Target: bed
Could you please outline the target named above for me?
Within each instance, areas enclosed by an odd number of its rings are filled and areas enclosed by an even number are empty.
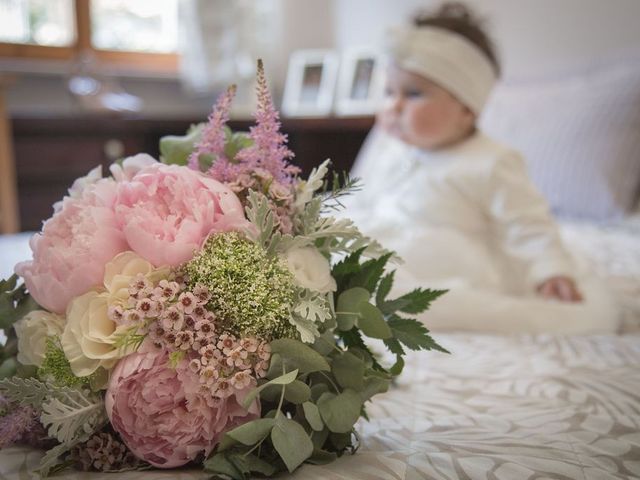
[[[595,480],[640,478],[640,213],[631,214],[640,191],[640,62],[624,60],[564,77],[500,85],[481,123],[486,132],[525,153],[534,180],[550,201],[555,213],[562,216],[561,231],[566,243],[606,282],[623,310],[622,326],[617,334],[580,336],[504,335],[435,332],[436,339],[453,353],[422,352],[409,356],[403,376],[392,389],[367,406],[370,420],[359,422],[360,449],[355,456],[346,455],[328,466],[304,466],[290,478],[312,480],[454,479],[458,480],[565,479]],[[41,454],[21,447],[0,451],[0,479],[33,478]],[[0,277],[10,273],[14,263],[29,256],[28,234],[0,237]],[[152,472],[119,473],[118,479],[196,479],[208,477],[200,472]],[[65,479],[113,479],[112,475],[65,472]]]
[[[359,422],[360,448],[355,456],[346,455],[333,464],[322,466],[306,465],[291,477],[297,479],[349,479],[353,480],[388,479],[619,479],[640,478],[640,216],[636,215],[608,225],[598,225],[591,222],[563,222],[562,229],[564,239],[589,259],[595,272],[605,278],[624,308],[624,322],[620,333],[615,335],[571,336],[437,333],[437,339],[453,353],[420,352],[409,357],[404,374],[393,388],[368,406],[370,421]],[[38,478],[33,472],[41,454],[24,448],[15,447],[0,452],[0,479]],[[2,274],[27,251],[28,235],[0,237]],[[197,471],[175,473],[154,471],[119,474],[122,479],[199,479],[207,476]],[[85,479],[114,478],[106,474],[67,473],[64,478]]]

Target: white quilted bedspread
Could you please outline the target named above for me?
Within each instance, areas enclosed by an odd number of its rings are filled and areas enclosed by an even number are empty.
[[[570,337],[439,334],[437,338],[453,353],[421,352],[410,357],[405,372],[396,386],[367,406],[371,421],[361,421],[358,426],[362,446],[354,456],[346,455],[333,464],[322,466],[305,465],[292,478],[302,480],[454,479],[458,480],[563,479],[599,480],[640,478],[640,335]],[[13,447],[0,453],[0,478],[20,479],[37,477],[29,473],[37,464],[39,453]],[[118,474],[118,479],[206,479],[204,474],[193,471],[177,473],[152,471]],[[108,474],[79,473],[66,473],[65,479],[114,479]]]

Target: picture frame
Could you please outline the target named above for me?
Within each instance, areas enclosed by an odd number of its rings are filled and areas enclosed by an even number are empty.
[[[302,117],[325,116],[329,115],[332,109],[339,64],[339,57],[334,51],[317,49],[315,50],[300,50],[293,52],[290,58],[284,92],[282,108],[284,115],[292,117]]]
[[[335,106],[336,114],[342,116],[351,116],[372,115],[376,113],[383,102],[385,78],[384,57],[380,51],[365,47],[354,47],[345,50],[342,56]]]

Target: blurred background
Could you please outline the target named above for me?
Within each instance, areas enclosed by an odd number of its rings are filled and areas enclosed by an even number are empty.
[[[299,50],[322,49],[340,54],[355,47],[379,48],[387,27],[404,22],[419,9],[438,6],[439,2],[423,0],[59,0],[0,0],[0,227],[3,233],[38,230],[72,182],[100,163],[105,166],[121,157],[145,151],[157,157],[160,136],[184,133],[190,124],[204,121],[217,95],[233,82],[240,86],[232,127],[246,129],[250,124],[255,59],[263,57],[271,88],[278,107],[283,97],[290,55]],[[640,0],[467,0],[483,18],[496,43],[502,63],[502,80],[482,120],[483,129],[522,150],[530,160],[531,175],[550,200],[556,214],[602,221],[628,214],[636,209],[640,177]],[[330,156],[338,169],[349,169],[373,122],[373,115],[337,116],[331,112],[320,115],[282,119],[298,164],[306,170]]]

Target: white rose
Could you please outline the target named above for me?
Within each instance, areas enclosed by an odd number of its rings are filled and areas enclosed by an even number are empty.
[[[116,345],[118,335],[124,332],[127,327],[123,326],[118,327],[108,316],[108,302],[109,294],[91,291],[72,300],[67,309],[67,323],[61,338],[62,347],[74,374],[81,377],[90,375],[101,366],[108,370],[114,366],[118,359],[132,352],[119,349]]]
[[[62,334],[65,322],[64,318],[56,314],[40,310],[29,312],[29,313],[14,324],[15,331],[18,338],[18,353],[17,358],[19,362],[25,365],[30,365],[41,366],[45,356],[46,344],[47,337],[54,336]]]
[[[111,369],[119,359],[131,353],[131,349],[118,348],[116,344],[119,336],[127,330],[129,326],[116,324],[108,315],[109,305],[124,305],[129,296],[128,289],[131,283],[140,273],[153,284],[168,277],[171,270],[167,267],[156,268],[133,252],[127,251],[117,255],[105,265],[104,284],[106,291],[93,290],[72,300],[67,309],[67,324],[61,337],[61,344],[74,374],[81,377],[90,375],[100,367]]]
[[[294,248],[285,252],[284,256],[290,270],[293,274],[296,280],[302,287],[322,293],[326,293],[337,289],[337,285],[331,274],[329,262],[315,247],[303,247],[301,248]]]

